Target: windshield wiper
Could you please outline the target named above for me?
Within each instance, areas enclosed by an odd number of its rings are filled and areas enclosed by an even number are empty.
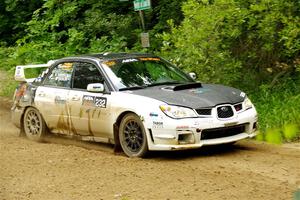
[[[162,85],[180,85],[191,84],[189,83],[185,83],[177,81],[168,81],[164,82],[159,82],[145,85],[139,86],[135,86],[123,88],[120,88],[119,91],[134,90],[144,89],[148,87],[152,87]]]
[[[131,86],[133,87],[120,88],[119,91],[133,90],[136,90],[143,89],[147,86]]]

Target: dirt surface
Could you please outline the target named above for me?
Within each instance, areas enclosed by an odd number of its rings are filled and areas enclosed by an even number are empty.
[[[300,149],[296,147],[276,146],[247,140],[238,143],[231,147],[213,147],[190,151],[174,152],[154,152],[146,159],[131,159],[122,155],[114,155],[112,146],[101,144],[85,143],[57,137],[51,137],[47,143],[37,143],[18,136],[19,130],[11,124],[9,110],[10,102],[6,99],[0,97],[0,199],[122,199],[126,200],[141,199],[262,199],[293,199],[294,192],[300,190]]]

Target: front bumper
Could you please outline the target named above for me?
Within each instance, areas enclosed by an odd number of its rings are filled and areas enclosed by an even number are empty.
[[[148,135],[148,146],[149,150],[176,150],[200,148],[202,146],[223,144],[235,142],[243,139],[255,137],[257,130],[257,114],[255,108],[253,108],[237,114],[234,117],[227,120],[215,118],[214,117],[206,118],[173,119],[166,117],[160,120],[153,121],[153,126],[146,126],[148,127],[146,131]],[[161,126],[156,126],[158,124]]]

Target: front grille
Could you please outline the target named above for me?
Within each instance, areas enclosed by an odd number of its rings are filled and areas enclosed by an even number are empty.
[[[228,118],[233,116],[234,114],[231,106],[221,106],[217,108],[218,119],[219,118]]]
[[[199,115],[211,115],[211,109],[196,109],[196,111],[198,114]]]
[[[202,130],[201,136],[201,140],[209,139],[213,139],[227,137],[232,136],[245,132],[246,126],[246,124],[241,124],[236,126],[226,127],[211,129]]]

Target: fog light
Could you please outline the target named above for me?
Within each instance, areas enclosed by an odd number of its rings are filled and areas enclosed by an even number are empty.
[[[195,143],[195,139],[193,134],[179,134],[178,137],[178,143],[181,144],[193,144]]]
[[[257,122],[254,122],[253,125],[253,130],[256,130],[257,128]]]

